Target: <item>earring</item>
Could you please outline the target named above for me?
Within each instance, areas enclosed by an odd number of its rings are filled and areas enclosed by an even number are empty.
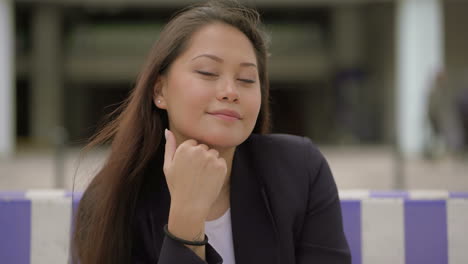
[[[157,104],[160,104],[161,102],[161,100],[157,100]]]

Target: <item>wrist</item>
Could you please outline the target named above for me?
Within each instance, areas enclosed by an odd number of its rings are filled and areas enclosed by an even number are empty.
[[[185,240],[194,241],[200,241],[204,239],[205,235],[205,220],[206,218],[195,211],[189,210],[185,208],[175,208],[171,206],[168,222],[168,231],[175,236]]]
[[[177,237],[170,232],[169,233],[168,226],[169,225],[165,225],[164,227],[164,231],[167,236],[172,239],[187,246],[204,246],[208,243],[208,239],[206,235],[204,235],[204,239],[202,240],[185,240],[178,237]]]
[[[186,217],[190,220],[197,221],[205,221],[208,214],[210,210],[210,206],[200,205],[195,204],[192,202],[188,202],[184,201],[180,202],[178,200],[174,199],[175,200],[171,201],[170,208],[170,214],[171,214],[178,217]]]

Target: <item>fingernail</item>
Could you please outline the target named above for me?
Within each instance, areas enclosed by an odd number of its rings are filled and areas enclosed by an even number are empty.
[[[167,141],[167,134],[168,130],[166,128],[164,131],[165,138]]]

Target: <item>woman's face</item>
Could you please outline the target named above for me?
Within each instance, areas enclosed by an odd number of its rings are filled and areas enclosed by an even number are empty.
[[[250,134],[253,130],[259,113],[261,102],[260,82],[254,49],[248,38],[240,31],[234,27],[220,23],[215,23],[204,26],[193,34],[187,48],[171,65],[168,72],[160,79],[157,86],[159,91],[154,99],[155,106],[167,110],[170,130],[174,133],[179,143],[187,139],[194,139],[215,148],[227,148],[234,147],[242,143]]]

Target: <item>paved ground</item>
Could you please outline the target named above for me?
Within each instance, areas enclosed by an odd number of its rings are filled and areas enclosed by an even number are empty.
[[[394,189],[397,183],[394,176],[399,171],[407,176],[401,182],[404,189],[440,189],[454,191],[468,191],[468,160],[444,158],[435,161],[419,160],[406,161],[402,167],[396,162],[390,148],[382,147],[321,147],[322,151],[328,159],[338,185],[339,189],[361,189],[384,190]],[[0,159],[0,190],[17,190],[55,188],[57,182],[67,189],[71,189],[73,177],[76,171],[76,178],[75,182],[78,190],[84,186],[101,165],[105,157],[105,150],[98,151],[89,155],[81,161],[77,170],[79,159],[79,149],[73,148],[59,156],[63,161],[64,177],[57,179],[55,171],[60,171],[60,167],[56,166],[58,160],[52,150],[20,149],[14,158]]]

